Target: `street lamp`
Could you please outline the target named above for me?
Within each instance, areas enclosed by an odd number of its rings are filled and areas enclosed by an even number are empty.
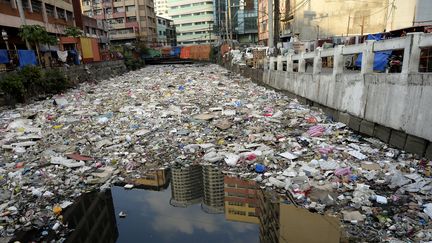
[[[3,40],[4,40],[4,41],[6,45],[6,49],[9,51],[8,35],[6,31],[4,30],[6,29],[2,29],[1,35]]]

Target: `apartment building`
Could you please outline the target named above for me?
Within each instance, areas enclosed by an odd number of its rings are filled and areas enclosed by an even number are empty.
[[[213,14],[214,12],[213,1],[203,0],[168,0],[168,14],[174,21],[177,33],[177,41],[179,45],[187,45],[211,43],[217,38],[213,32]]]
[[[172,168],[171,170],[172,178],[171,183],[172,197],[170,201],[170,204],[177,207],[187,207],[194,204],[200,203],[203,197],[203,182],[202,167],[199,165],[192,165],[188,167],[178,168]]]
[[[108,24],[109,32],[109,36],[112,43],[124,43],[137,41],[146,43],[150,47],[157,45],[156,22],[156,16],[154,10],[154,4],[153,0],[82,0],[82,10],[85,15],[102,20]]]
[[[225,218],[230,221],[234,221],[250,223],[259,224],[259,205],[258,193],[259,189],[255,181],[251,181],[243,180],[239,178],[224,176],[224,190],[225,194],[224,198],[225,210]]]
[[[66,26],[75,26],[74,19],[72,0],[23,0],[22,2],[25,18],[25,24],[30,25],[40,25],[45,27],[48,32],[55,34],[62,34]],[[12,0],[0,0],[0,29],[5,31],[8,36],[10,45],[14,45],[18,48],[25,48],[25,43],[18,36],[19,29],[22,24],[19,13],[16,1]],[[2,42],[0,48],[4,45]]]
[[[155,9],[156,15],[164,17],[168,17],[168,1],[166,0],[156,0],[155,3]]]
[[[213,166],[207,165],[208,166],[203,166],[202,171],[203,175],[204,195],[202,209],[207,213],[215,214],[224,213],[224,176],[221,170]]]
[[[161,16],[157,16],[157,31],[158,39],[157,37],[158,45],[159,46],[175,46],[177,45],[176,34],[176,29],[174,25],[174,21],[168,18],[163,17]]]

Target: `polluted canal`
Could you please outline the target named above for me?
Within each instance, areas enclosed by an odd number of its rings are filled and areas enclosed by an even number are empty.
[[[265,242],[347,242],[351,241],[386,242],[426,242],[432,240],[431,162],[393,148],[375,139],[356,135],[342,123],[336,122],[317,108],[306,106],[282,94],[253,83],[216,65],[193,64],[149,67],[94,84],[83,84],[65,94],[0,112],[0,242]]]

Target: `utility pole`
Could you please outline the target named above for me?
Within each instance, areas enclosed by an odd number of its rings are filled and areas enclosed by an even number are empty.
[[[280,11],[279,6],[280,8],[279,0],[274,0],[274,34],[274,38],[273,43],[277,44],[279,42],[280,32]]]
[[[349,15],[347,29],[347,36],[349,36],[349,32],[350,26],[351,16]]]
[[[274,46],[274,22],[273,17],[274,11],[273,4],[273,0],[268,0],[268,33],[269,31],[268,44],[269,48],[273,48]]]
[[[228,22],[228,13],[229,12],[225,11],[225,24],[226,38],[227,40],[229,37],[229,32],[228,27],[229,29]]]
[[[20,17],[21,23],[21,25],[26,25],[26,20],[24,11],[22,3],[22,0],[16,0],[17,5]],[[29,40],[25,40],[27,49],[30,50],[31,50],[31,46],[29,42],[27,41]]]
[[[229,26],[230,39],[233,40],[232,25],[231,7],[231,0],[229,0],[227,1],[228,5],[227,3],[228,10]]]

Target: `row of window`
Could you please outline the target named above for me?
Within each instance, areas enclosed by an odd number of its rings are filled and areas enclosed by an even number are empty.
[[[201,12],[190,14],[174,15],[172,17],[173,19],[183,17],[181,18],[185,17],[189,17],[194,16],[204,15],[208,14],[213,15],[213,11],[204,11],[206,12]]]
[[[69,11],[55,6],[47,3],[46,2],[45,7],[47,16],[61,19],[66,20],[72,20],[73,18],[73,13]],[[29,1],[22,1],[23,8],[33,12],[36,13],[42,13],[42,2],[40,1],[35,0],[31,1],[31,5],[30,6]],[[57,12],[57,17],[56,15]]]
[[[166,31],[159,31],[159,35],[162,36],[170,35],[170,36],[174,34],[174,31],[172,30],[168,30]]]
[[[196,34],[205,34],[210,32],[208,31],[196,31],[194,32],[186,32],[178,33],[179,36],[186,36]]]
[[[188,23],[180,24],[176,24],[175,27],[181,27],[181,26],[183,27],[195,25],[195,26],[204,25],[208,25],[213,24],[213,21],[201,21],[203,22]]]
[[[175,6],[171,7],[171,9],[185,8],[194,6],[207,5],[212,5],[213,3],[212,1],[208,1],[206,2],[200,2],[191,4],[187,4]]]

